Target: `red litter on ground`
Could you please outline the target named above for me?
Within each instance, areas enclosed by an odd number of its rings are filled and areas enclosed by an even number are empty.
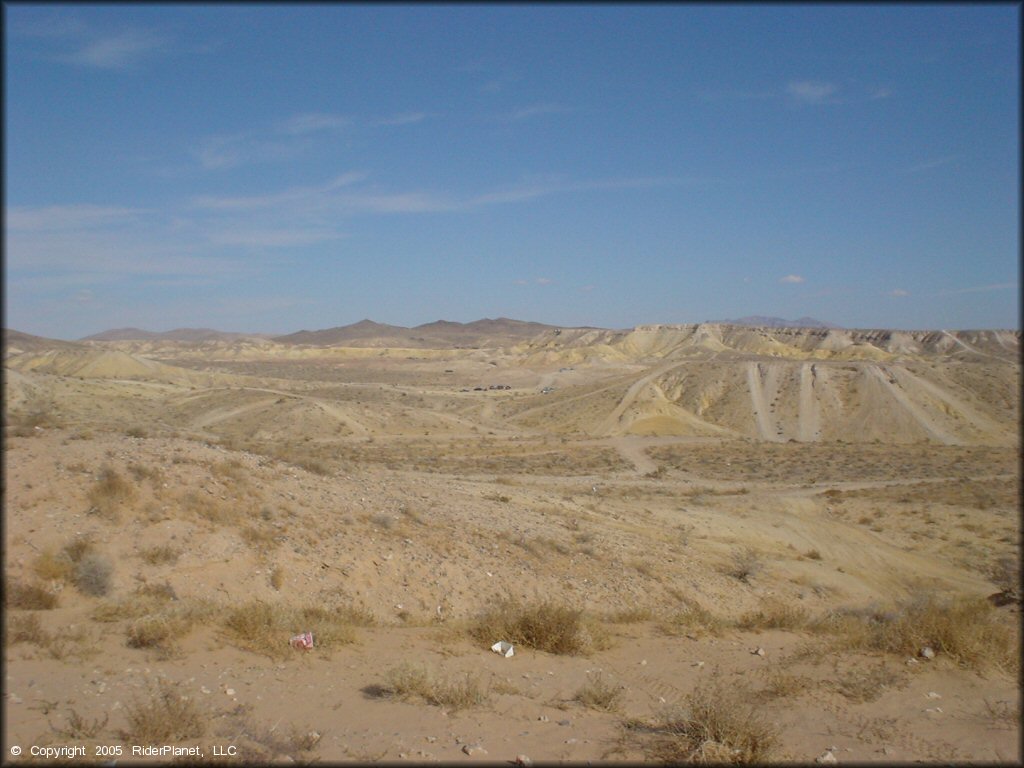
[[[313,649],[313,637],[312,632],[307,632],[291,637],[290,644],[293,648],[309,650]]]

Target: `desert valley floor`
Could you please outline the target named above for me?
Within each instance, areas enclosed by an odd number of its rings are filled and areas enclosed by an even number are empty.
[[[5,760],[53,762],[36,751],[80,745],[97,762],[169,762],[169,756],[132,755],[133,747],[197,747],[204,762],[815,762],[1019,762],[1020,331],[917,332],[760,328],[713,324],[609,330],[538,327],[513,320],[437,324],[416,332],[371,323],[274,339],[219,334],[188,340],[163,337],[65,342],[6,331],[4,372]],[[313,648],[292,648],[292,637],[311,631]],[[514,656],[491,651],[499,640],[513,644]]]

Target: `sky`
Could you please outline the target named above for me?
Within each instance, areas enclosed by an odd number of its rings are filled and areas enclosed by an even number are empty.
[[[68,340],[123,326],[159,331],[185,327],[276,334],[346,325],[365,318],[401,326],[505,317],[562,325],[622,328],[651,323],[693,323],[760,315],[814,318],[849,328],[955,329],[1020,328],[1020,6],[1016,4],[548,5],[4,4],[4,325],[24,332]]]

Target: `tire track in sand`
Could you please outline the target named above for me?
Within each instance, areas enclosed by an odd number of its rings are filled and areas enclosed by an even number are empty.
[[[772,428],[769,417],[768,406],[764,394],[761,378],[761,363],[752,362],[747,365],[747,377],[753,411],[755,416],[760,435],[763,440],[777,442],[778,438]]]
[[[867,371],[877,379],[899,404],[921,425],[923,429],[936,439],[946,444],[960,444],[960,441],[940,427],[910,399],[900,386],[890,380],[890,376],[879,366],[866,366]]]

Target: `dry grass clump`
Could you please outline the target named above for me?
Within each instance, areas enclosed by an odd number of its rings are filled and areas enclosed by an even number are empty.
[[[754,697],[747,691],[718,682],[699,687],[688,696],[683,707],[666,710],[656,723],[650,724],[634,721],[628,722],[627,727],[654,737],[647,751],[649,757],[668,763],[694,762],[698,763],[721,762],[737,764],[760,764],[771,758],[778,745],[778,731],[757,711]]]
[[[926,645],[937,653],[947,655],[961,667],[978,670],[991,666],[1015,672],[1019,667],[1019,637],[1014,627],[1000,621],[997,611],[984,599],[969,597],[943,598],[933,594],[926,594],[898,606],[896,610],[886,612],[875,609],[838,611],[826,616],[814,626],[834,635],[843,646],[914,656]]]
[[[168,743],[197,738],[204,735],[209,717],[192,699],[180,693],[174,684],[162,680],[156,690],[152,692],[148,701],[131,703],[125,707],[128,728],[121,732],[120,737],[124,742],[145,744]]]
[[[633,607],[605,613],[601,617],[601,621],[612,624],[628,624],[639,623],[652,620],[656,617],[653,610],[647,607]]]
[[[36,576],[45,581],[58,581],[65,582],[70,580],[72,563],[65,553],[57,553],[50,549],[45,549],[34,560],[31,567]]]
[[[11,582],[6,584],[3,597],[4,607],[10,609],[37,610],[49,610],[55,608],[58,603],[58,595],[39,584],[16,582]]]
[[[99,477],[87,494],[87,498],[91,506],[90,511],[114,522],[120,520],[120,508],[135,498],[135,487],[109,465],[101,468]]]
[[[588,682],[577,691],[574,698],[586,707],[592,709],[609,712],[618,711],[621,707],[621,701],[625,690],[622,686],[613,684],[604,680],[602,672],[598,671],[595,675],[588,675]]]
[[[148,648],[155,649],[165,652],[171,652],[174,641],[188,630],[188,623],[177,617],[165,615],[151,615],[142,617],[131,624],[128,629],[126,643],[128,647],[139,649]]]
[[[472,638],[489,646],[499,640],[555,654],[574,655],[586,653],[595,646],[594,628],[584,621],[583,611],[548,601],[531,605],[524,605],[513,599],[504,599],[478,616],[469,629]]]
[[[155,545],[144,550],[139,553],[140,558],[149,565],[171,564],[176,562],[182,553],[181,548],[166,544],[161,545]]]
[[[182,507],[189,512],[214,524],[223,525],[229,525],[238,522],[242,516],[237,504],[225,502],[207,493],[201,493],[195,490],[188,490],[181,498]]]
[[[405,663],[387,671],[384,686],[373,687],[371,692],[378,696],[395,697],[406,699],[418,697],[430,704],[452,710],[456,710],[484,704],[488,699],[488,693],[481,689],[477,679],[468,674],[464,678],[453,680],[433,676],[425,667]]]
[[[683,634],[699,635],[705,632],[718,637],[729,626],[729,622],[723,618],[714,614],[693,600],[677,595],[680,600],[682,607],[670,613],[659,622],[658,629],[665,634],[672,636]]]
[[[739,629],[747,630],[762,629],[778,629],[791,630],[800,629],[806,626],[809,620],[807,612],[799,606],[776,601],[767,602],[761,609],[743,615],[738,621],[736,625]]]
[[[328,649],[351,643],[355,640],[354,626],[371,623],[370,617],[365,613],[346,605],[327,606],[323,605],[294,606],[256,600],[228,609],[222,617],[222,624],[229,640],[238,647],[275,658],[283,657],[295,652],[289,645],[290,638],[305,631],[313,632],[315,648]]]
[[[901,687],[905,679],[903,670],[889,666],[884,660],[877,665],[867,668],[855,668],[840,671],[837,664],[829,683],[842,696],[856,703],[873,702],[880,698],[883,693],[889,689]]]

